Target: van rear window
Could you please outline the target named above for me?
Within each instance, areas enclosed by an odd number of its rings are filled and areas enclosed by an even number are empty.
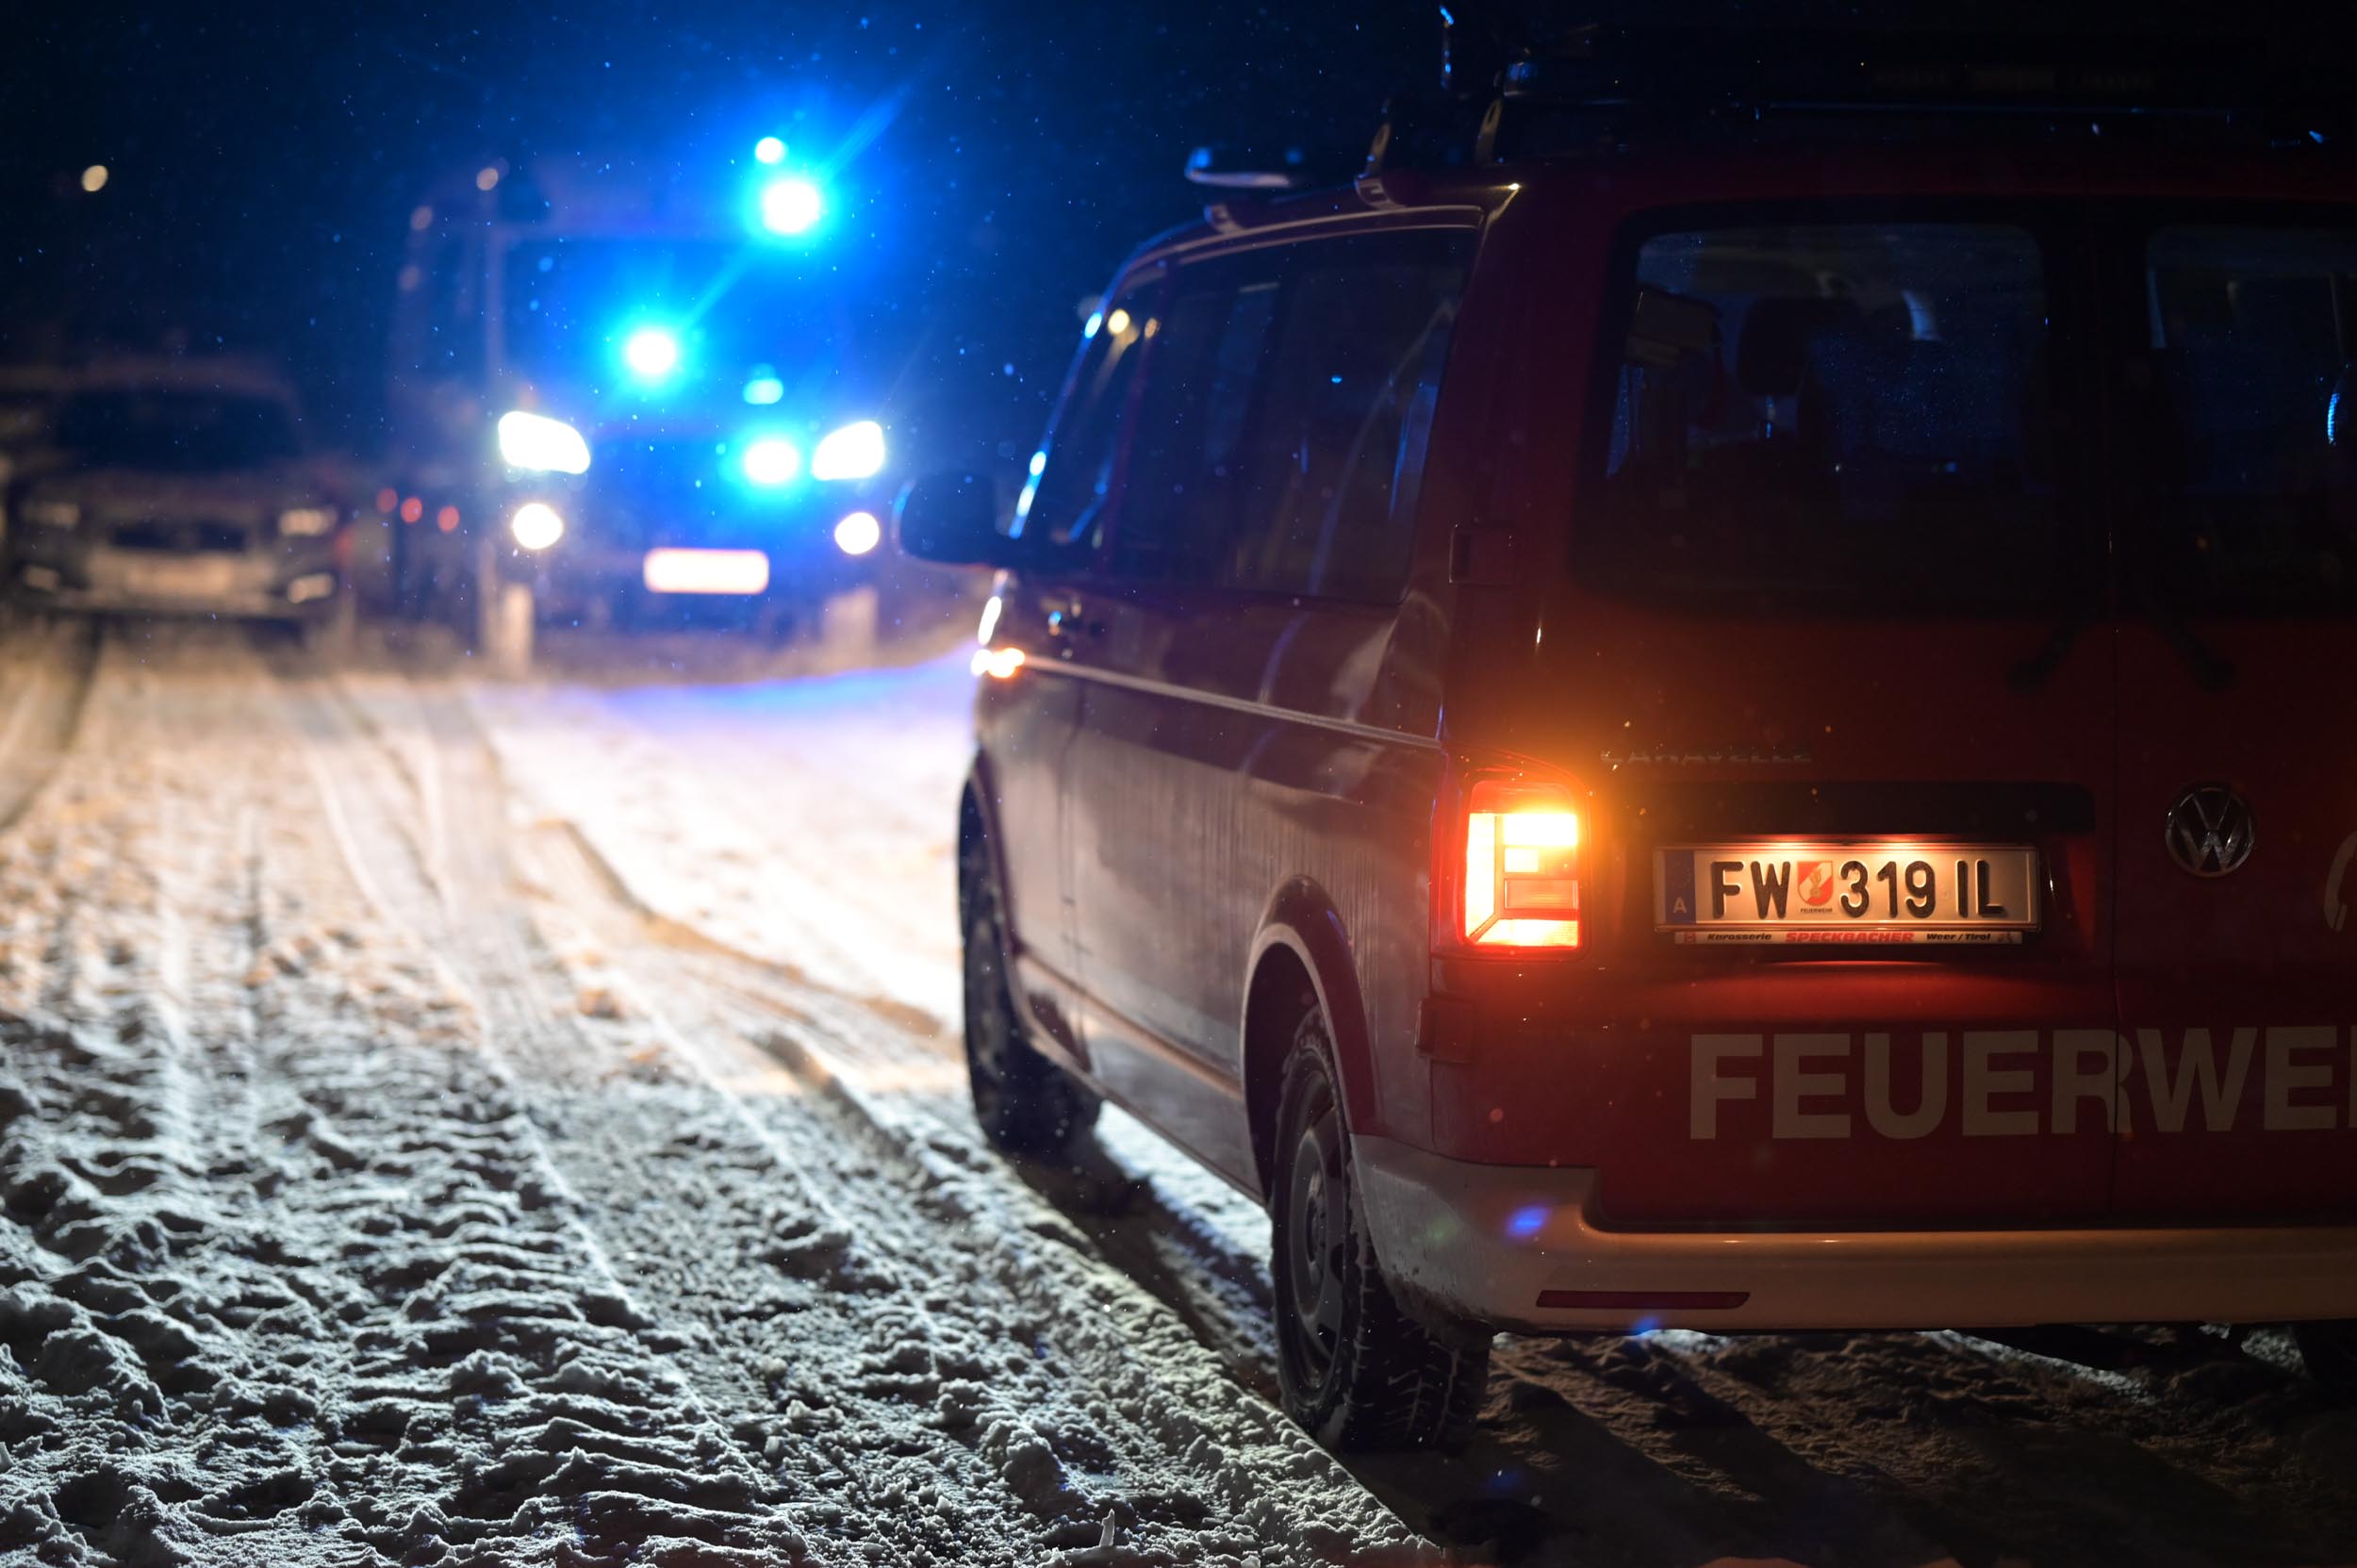
[[[1998,223],[1861,223],[1712,228],[1656,235],[1638,247],[1623,303],[1626,330],[1609,389],[1611,419],[1600,476],[1577,527],[1583,570],[1633,592],[1776,610],[1800,602],[1863,616],[1926,608],[2015,608],[2051,598],[2059,551],[2044,256],[2030,232]]]

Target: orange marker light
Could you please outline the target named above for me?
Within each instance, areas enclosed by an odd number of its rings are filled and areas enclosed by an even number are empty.
[[[1461,932],[1467,941],[1480,947],[1558,949],[1577,948],[1580,940],[1579,817],[1558,792],[1484,782],[1475,785],[1469,800]]]
[[[1000,680],[1010,679],[1022,668],[1026,661],[1024,652],[1018,648],[979,649],[972,656],[969,667],[974,674]]]
[[[423,518],[423,503],[420,498],[412,495],[402,502],[399,514],[403,522],[408,524],[417,524]]]
[[[447,533],[454,532],[459,525],[460,516],[458,509],[453,505],[447,504],[438,509],[436,520],[437,528],[442,532]]]
[[[400,499],[396,490],[388,487],[382,489],[377,493],[375,500],[376,508],[380,513],[390,514],[394,512]]]

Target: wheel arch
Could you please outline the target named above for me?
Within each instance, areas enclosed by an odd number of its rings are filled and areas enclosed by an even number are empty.
[[[1347,931],[1330,897],[1311,879],[1297,876],[1277,890],[1265,908],[1250,949],[1239,1039],[1242,1071],[1256,1185],[1266,1196],[1274,1157],[1275,1121],[1285,1063],[1303,1000],[1315,1002],[1327,1020],[1340,1082],[1345,1128],[1366,1125],[1375,1118],[1375,1090],[1369,1032]]]

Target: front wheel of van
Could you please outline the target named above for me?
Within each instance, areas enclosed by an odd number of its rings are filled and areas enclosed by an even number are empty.
[[[2308,1371],[2319,1386],[2339,1398],[2357,1400],[2357,1319],[2299,1323],[2292,1330]]]
[[[964,1041],[971,1096],[978,1123],[992,1144],[1014,1154],[1051,1155],[1063,1152],[1096,1122],[1101,1101],[1090,1091],[1038,1053],[1025,1039],[1004,963],[1003,908],[986,849],[978,834],[969,834],[961,850]]]
[[[1272,1204],[1273,1278],[1281,1393],[1287,1411],[1322,1444],[1342,1450],[1439,1445],[1460,1437],[1479,1410],[1487,1381],[1490,1341],[1474,1333],[1443,1339],[1409,1316],[1396,1303],[1373,1252],[1354,1176],[1327,1031],[1314,1007],[1301,1022],[1287,1061],[1278,1105]]]

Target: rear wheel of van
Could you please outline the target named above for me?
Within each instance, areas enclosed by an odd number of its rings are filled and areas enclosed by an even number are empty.
[[[2309,1373],[2320,1386],[2339,1398],[2357,1400],[2357,1320],[2334,1320],[2296,1324],[2293,1332]]]
[[[1285,1068],[1277,1113],[1272,1192],[1273,1276],[1281,1393],[1288,1411],[1320,1442],[1337,1449],[1432,1446],[1460,1437],[1479,1410],[1488,1378],[1489,1340],[1470,1330],[1447,1338],[1430,1331],[1402,1311],[1383,1279],[1368,1236],[1354,1176],[1326,1023],[1313,1006],[1298,1027]]]
[[[1060,1154],[1096,1122],[1101,1103],[1096,1096],[1032,1048],[1024,1037],[1006,971],[1002,904],[985,846],[978,834],[967,834],[961,849],[961,885],[963,892],[964,1038],[970,1089],[977,1120],[992,1144],[1011,1152],[1034,1155]]]

